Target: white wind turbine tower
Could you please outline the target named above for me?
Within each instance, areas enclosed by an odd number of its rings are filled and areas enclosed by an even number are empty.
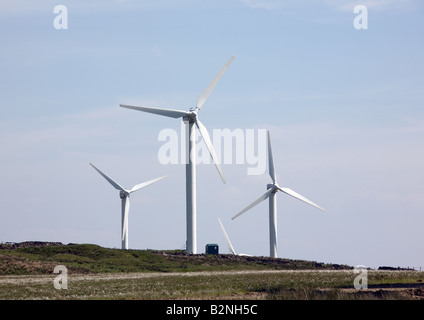
[[[116,189],[120,191],[120,195],[122,207],[122,215],[121,222],[122,224],[121,229],[121,233],[122,249],[128,249],[128,216],[130,204],[129,198],[131,193],[132,193],[160,180],[164,179],[167,176],[163,176],[155,179],[150,180],[146,182],[135,185],[132,189],[129,190],[124,188],[100,170],[90,163],[91,166],[97,171]]]
[[[269,173],[272,179],[273,183],[267,185],[267,192],[262,195],[262,196],[245,208],[231,219],[234,219],[253,207],[260,203],[260,202],[269,198],[269,222],[270,244],[270,257],[277,258],[277,212],[276,195],[277,191],[281,191],[293,197],[324,211],[326,211],[316,204],[297,193],[292,190],[288,188],[283,188],[278,185],[275,171],[270,138],[270,134],[268,130],[268,151],[269,169]]]
[[[122,107],[174,118],[182,118],[188,129],[188,134],[186,134],[186,146],[188,146],[188,163],[186,163],[186,238],[186,252],[195,254],[197,253],[196,220],[196,153],[195,145],[196,141],[195,127],[196,125],[221,177],[225,184],[225,180],[209,135],[206,127],[202,124],[198,118],[198,113],[216,85],[234,58],[233,55],[208,86],[201,94],[198,98],[196,107],[185,111],[141,106],[119,105]]]

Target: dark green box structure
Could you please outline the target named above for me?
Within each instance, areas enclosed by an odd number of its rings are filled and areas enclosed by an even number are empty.
[[[206,254],[219,254],[219,248],[218,244],[206,244],[205,251]]]

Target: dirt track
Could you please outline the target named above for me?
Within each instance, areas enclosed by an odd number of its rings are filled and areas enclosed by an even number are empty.
[[[247,270],[243,271],[220,271],[184,272],[177,272],[165,273],[161,272],[147,273],[113,273],[91,274],[73,274],[68,277],[73,281],[85,281],[108,280],[126,280],[159,277],[183,277],[206,276],[232,275],[255,274],[272,274],[307,273],[330,273],[335,272],[353,273],[349,270],[336,270],[338,271],[330,270]],[[48,283],[52,281],[56,275],[24,275],[0,276],[0,284],[5,284],[9,283],[11,284]]]

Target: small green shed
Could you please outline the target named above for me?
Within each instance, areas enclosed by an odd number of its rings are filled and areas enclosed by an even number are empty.
[[[205,251],[206,254],[219,254],[219,248],[218,244],[206,244]]]

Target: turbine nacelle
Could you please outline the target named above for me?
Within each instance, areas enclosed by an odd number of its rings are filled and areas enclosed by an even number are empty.
[[[196,108],[193,110],[188,110],[185,116],[183,116],[183,120],[186,124],[188,122],[191,123],[196,122],[196,121],[198,117],[198,109]]]
[[[278,186],[275,184],[267,184],[267,190],[272,189],[272,193],[273,191],[274,193],[278,191]]]
[[[130,192],[129,192],[125,190],[121,190],[119,194],[121,199],[124,199],[129,196]]]
[[[199,109],[196,105],[196,107],[193,107],[188,110],[189,113],[192,113],[197,115],[197,114],[200,109],[200,107]]]

